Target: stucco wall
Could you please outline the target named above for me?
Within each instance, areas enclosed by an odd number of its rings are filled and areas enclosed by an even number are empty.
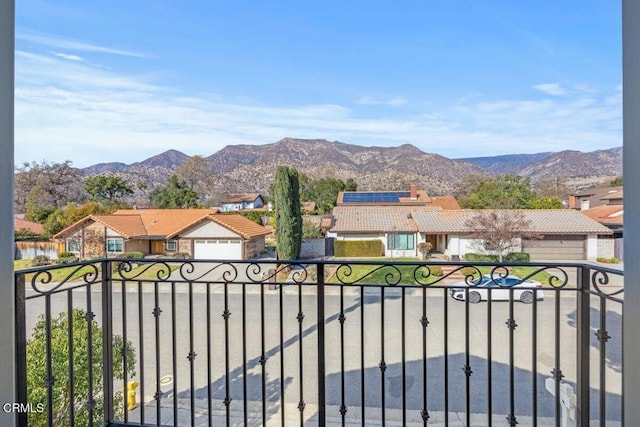
[[[125,252],[140,252],[146,255],[150,254],[149,253],[149,240],[141,240],[135,239],[137,240],[129,240],[124,242],[125,246],[124,248]]]
[[[597,257],[603,257],[610,258],[614,257],[615,239],[611,238],[598,238]]]

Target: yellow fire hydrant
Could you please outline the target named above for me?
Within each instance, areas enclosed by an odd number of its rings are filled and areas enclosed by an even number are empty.
[[[127,398],[128,410],[132,410],[136,408],[137,406],[137,401],[136,390],[139,385],[139,383],[135,381],[129,381],[127,384],[126,392],[127,394]]]

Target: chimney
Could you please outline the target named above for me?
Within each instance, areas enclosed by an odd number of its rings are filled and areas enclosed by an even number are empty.
[[[590,201],[587,199],[588,200],[583,200],[581,201],[581,205],[580,210],[585,210],[589,209],[590,205]]]
[[[411,186],[410,184],[410,197],[412,200],[416,200],[418,195],[417,194],[417,186],[412,184]]]
[[[568,204],[568,208],[572,209],[576,209],[576,196],[572,195],[569,196]]]

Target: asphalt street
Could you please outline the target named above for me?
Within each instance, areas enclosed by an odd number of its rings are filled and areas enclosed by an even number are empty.
[[[361,418],[401,422],[403,411],[409,420],[420,421],[424,403],[432,421],[465,419],[467,395],[472,415],[486,421],[489,412],[498,420],[510,413],[510,378],[513,382],[514,408],[521,425],[533,415],[534,400],[537,414],[542,420],[555,416],[555,400],[543,384],[557,364],[568,382],[576,381],[576,292],[545,290],[545,298],[535,306],[504,302],[469,304],[451,299],[443,288],[420,289],[384,288],[384,299],[380,288],[327,287],[325,302],[325,379],[328,417],[340,418],[339,409],[344,403],[348,422]],[[141,384],[137,395],[145,400],[145,423],[155,423],[156,410],[153,398],[158,378],[167,376],[172,382],[162,385],[162,423],[172,424],[176,414],[179,426],[189,422],[192,396],[197,426],[208,422],[208,395],[212,396],[212,416],[225,418],[224,398],[230,396],[229,413],[241,418],[245,400],[253,426],[262,424],[263,410],[268,425],[279,420],[284,406],[286,419],[299,420],[299,401],[306,402],[302,417],[307,422],[317,416],[318,364],[318,320],[316,287],[287,285],[281,291],[263,286],[238,284],[212,285],[193,283],[191,295],[187,284],[158,283],[158,341],[156,331],[154,284],[144,283],[141,293],[135,283],[114,284],[113,301],[114,334],[125,335],[135,348],[137,360],[134,379]],[[605,317],[609,339],[604,360],[606,385],[607,419],[620,419],[621,305],[607,302]],[[598,416],[599,364],[599,342],[592,333],[591,354],[592,417]],[[28,332],[33,327],[37,314],[44,311],[43,298],[28,301]],[[593,297],[591,312],[592,332],[600,328],[600,300]],[[97,321],[101,319],[101,291],[96,285],[90,294]],[[67,296],[63,293],[52,297],[52,314],[66,310]],[[74,291],[74,307],[86,308],[87,293],[81,289]],[[511,307],[515,323],[512,340],[507,323]],[[128,416],[132,420],[140,419],[139,407]],[[467,388],[466,364],[472,370]],[[192,367],[188,357],[192,350],[195,354]],[[429,322],[423,329],[422,316]]]

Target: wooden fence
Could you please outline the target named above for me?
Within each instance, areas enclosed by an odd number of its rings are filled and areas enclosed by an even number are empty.
[[[64,250],[64,247],[60,248],[63,244],[62,242],[42,241],[23,241],[19,242],[15,242],[15,252],[14,259],[32,259],[39,255],[43,255],[53,259],[57,259],[59,251]]]

